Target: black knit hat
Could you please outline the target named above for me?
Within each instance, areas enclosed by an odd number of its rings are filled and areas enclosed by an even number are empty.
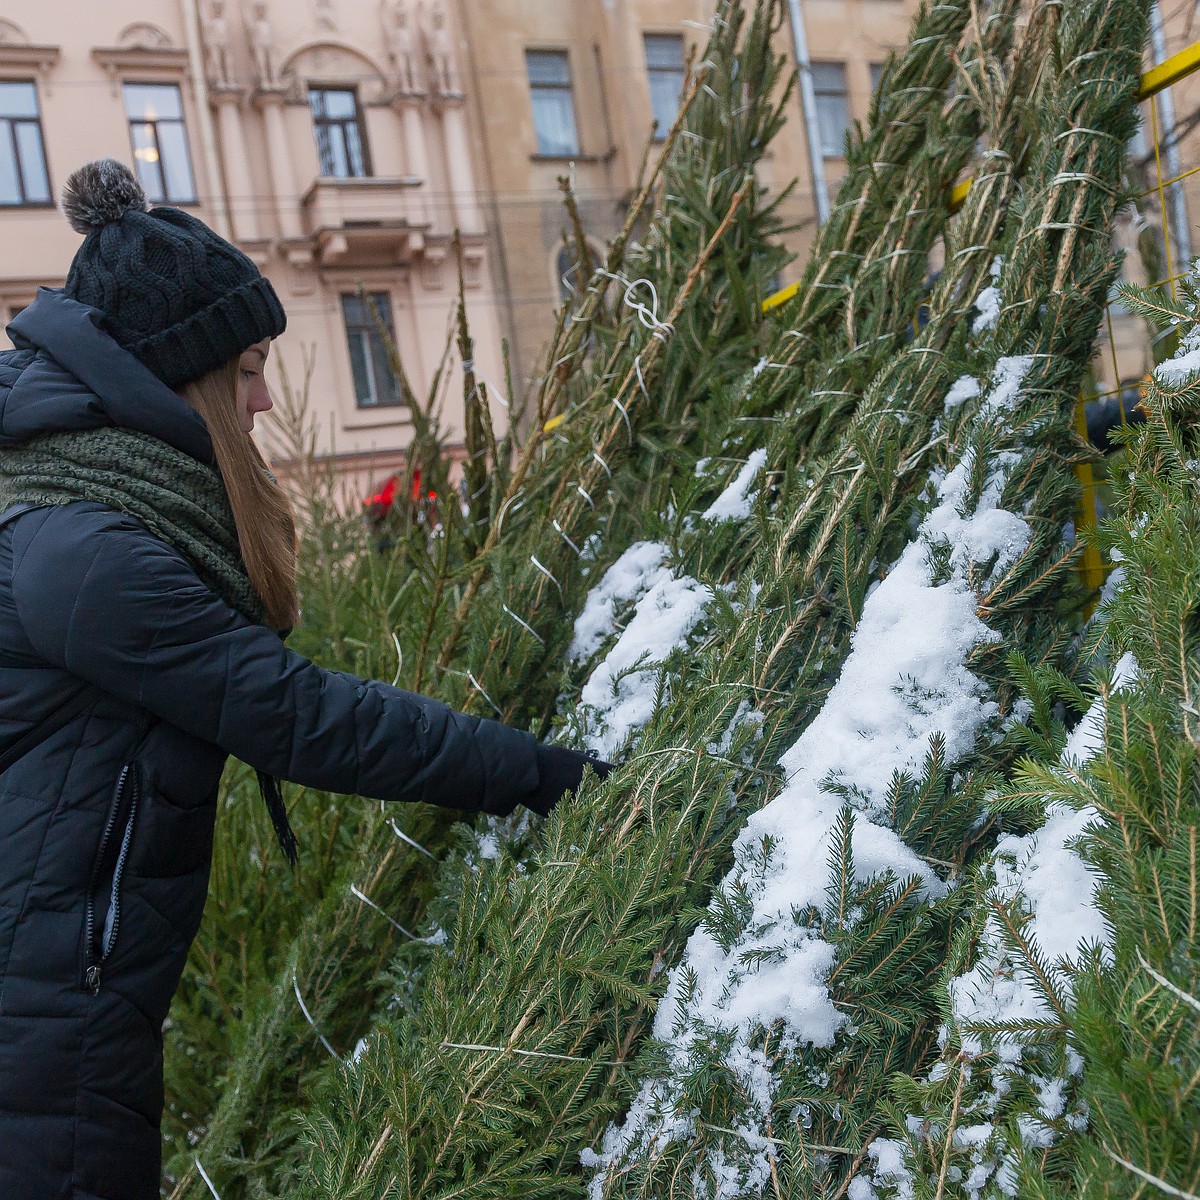
[[[63,210],[73,229],[86,236],[73,260],[64,289],[65,295],[104,312],[107,332],[171,388],[196,379],[265,338],[279,336],[285,329],[286,317],[273,287],[248,257],[189,213],[167,205],[149,209],[142,187],[126,166],[110,158],[87,163],[69,176],[63,191]]]

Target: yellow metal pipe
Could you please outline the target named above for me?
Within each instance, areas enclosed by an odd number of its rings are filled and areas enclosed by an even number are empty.
[[[968,193],[972,185],[972,180],[968,178],[955,186],[951,192],[949,203],[949,210],[951,214],[957,213],[964,203]]]
[[[1145,101],[1195,71],[1200,65],[1200,41],[1197,41],[1153,68],[1141,77],[1137,100]]]
[[[799,292],[800,283],[793,283],[768,297],[762,304],[762,309],[764,313],[780,306],[785,303]]]

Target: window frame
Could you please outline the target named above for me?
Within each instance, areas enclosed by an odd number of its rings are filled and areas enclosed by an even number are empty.
[[[682,34],[644,30],[642,35],[643,55],[648,79],[652,119],[659,121],[653,136],[655,142],[664,141],[678,114],[679,106],[687,76],[687,42]],[[660,120],[654,110],[654,97],[653,80],[655,75],[677,75],[679,79],[679,91],[675,101],[675,108],[670,121],[664,122]],[[648,42],[653,39],[662,42],[670,41],[677,44],[680,50],[678,67],[651,65]]]
[[[42,107],[36,79],[0,76],[0,83],[13,84],[26,84],[32,88],[37,114],[33,117],[9,117],[0,115],[1,136],[7,135],[17,170],[17,180],[21,196],[19,201],[11,203],[0,200],[0,209],[11,210],[22,208],[51,209],[55,207],[55,192],[46,149],[46,143],[42,117]],[[19,143],[13,126],[18,123],[36,126],[41,152],[42,164],[47,184],[47,198],[43,200],[29,200],[27,194],[25,175]]]
[[[400,381],[389,374],[394,398],[381,398],[379,381],[376,377],[377,363],[373,354],[376,342],[382,354],[386,356],[386,350],[370,308],[372,300],[379,309],[393,343],[396,344],[393,294],[387,287],[363,291],[339,291],[338,296],[346,342],[352,392],[355,400],[355,411],[360,414],[405,407]],[[359,396],[354,366],[353,339],[356,335],[364,338],[363,360],[370,377],[371,390],[376,398],[373,402],[364,403]],[[351,322],[347,313],[347,301],[356,302],[362,305],[363,314],[361,322]],[[381,297],[387,302],[386,314],[379,303]]]
[[[309,81],[307,85],[307,97],[317,151],[319,178],[350,179],[375,178],[363,108],[356,85],[340,83],[322,83]],[[345,176],[326,171],[326,158],[322,142],[322,133],[334,126],[339,130],[346,161],[351,170]],[[354,109],[353,117],[332,117],[317,114],[313,106],[313,96],[319,93],[347,93],[352,97]],[[353,125],[357,134],[359,148],[361,152],[361,174],[354,171],[345,130],[348,125]],[[330,149],[330,166],[334,165],[332,151]]]
[[[841,87],[840,91],[819,88],[815,69],[811,74],[818,129],[822,134],[821,155],[825,159],[845,157],[845,136],[852,127],[852,119],[847,62],[843,60],[822,59],[811,61],[811,67],[829,67],[838,68],[841,73]],[[841,135],[836,148],[831,148],[825,143],[821,126],[821,97],[837,97],[841,100],[843,120]]]
[[[121,96],[134,165],[134,172],[150,203],[176,206],[199,205],[199,199],[188,131],[182,86],[178,80],[123,78],[121,82]],[[182,136],[186,167],[191,186],[191,195],[186,197],[173,195],[170,190],[158,128],[160,124],[178,125]],[[127,90],[130,87],[174,88],[179,98],[179,117],[136,118],[130,115]],[[138,150],[133,131],[135,125],[150,126],[155,149],[162,188],[162,197],[151,196],[138,166]]]
[[[559,46],[526,46],[523,51],[526,79],[529,92],[536,147],[534,153],[535,158],[563,159],[576,157],[582,154],[578,115],[574,92],[574,78],[569,47]],[[564,91],[569,101],[574,148],[564,152],[543,149],[541,134],[538,127],[538,108],[535,99],[538,92],[561,95]],[[566,83],[552,83],[536,82],[530,74],[530,54],[539,55],[553,55],[561,57],[566,66]]]

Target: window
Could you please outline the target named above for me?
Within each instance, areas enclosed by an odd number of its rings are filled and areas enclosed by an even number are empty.
[[[883,77],[886,64],[874,62],[869,64],[870,80],[872,92],[878,91],[880,83]]]
[[[537,143],[537,153],[541,155],[561,157],[579,153],[568,54],[564,51],[526,50],[526,60]]]
[[[850,124],[845,68],[843,63],[813,62],[811,66],[817,117],[822,154],[827,157],[841,156],[844,152],[844,138]]]
[[[401,401],[398,383],[391,369],[386,346],[367,298],[355,294],[341,296],[343,313],[346,329],[357,405],[361,408],[395,405]],[[390,337],[394,340],[390,300],[386,292],[375,292],[369,294]]]
[[[312,88],[309,92],[309,102],[313,118],[322,177],[355,178],[369,177],[372,173],[363,123],[356,93],[352,88]]]
[[[685,75],[683,38],[679,35],[645,34],[644,38],[645,54],[649,81],[652,115],[657,124],[655,136],[659,141],[665,138],[677,115]]]
[[[0,81],[0,206],[46,205],[52,203],[35,84],[25,81]]]
[[[137,175],[149,201],[159,203],[195,203],[196,195],[178,85],[125,83],[124,97]]]

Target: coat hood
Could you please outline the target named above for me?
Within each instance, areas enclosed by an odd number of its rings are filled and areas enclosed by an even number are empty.
[[[103,330],[104,312],[64,296],[62,289],[39,288],[35,300],[9,323],[6,330],[16,350],[0,353],[0,445],[17,443],[45,433],[119,426],[150,434],[210,466],[215,463],[211,439],[200,414]]]

